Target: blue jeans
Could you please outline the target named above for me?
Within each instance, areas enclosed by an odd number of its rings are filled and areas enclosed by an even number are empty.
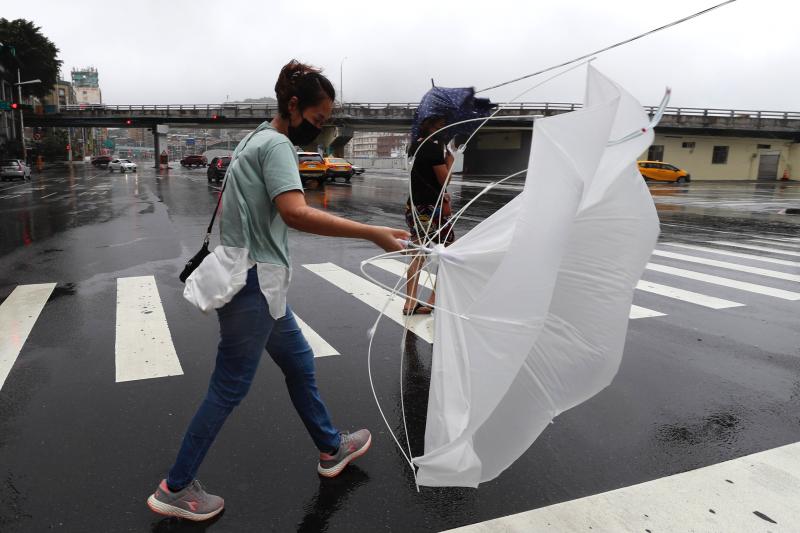
[[[168,475],[167,482],[171,488],[182,488],[193,480],[206,454],[228,416],[247,394],[265,348],[283,372],[291,400],[315,444],[321,452],[332,453],[339,448],[340,435],[331,422],[329,414],[319,395],[315,380],[314,355],[297,324],[292,311],[287,306],[286,315],[276,321],[270,316],[267,302],[260,289],[255,266],[248,271],[246,284],[229,303],[218,310],[221,333],[215,367],[206,396],[192,420],[183,439],[177,458]]]

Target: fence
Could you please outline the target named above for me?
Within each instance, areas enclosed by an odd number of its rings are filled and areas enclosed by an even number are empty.
[[[391,158],[387,157],[369,158],[357,157],[359,158],[351,158],[347,160],[353,164],[368,169],[396,169],[407,170],[406,158]]]

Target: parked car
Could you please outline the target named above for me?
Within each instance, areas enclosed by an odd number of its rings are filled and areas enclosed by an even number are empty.
[[[8,159],[0,161],[0,178],[4,181],[19,178],[23,180],[31,180],[31,169],[22,160],[14,159]]]
[[[224,177],[229,165],[231,161],[231,156],[221,156],[219,157],[214,157],[208,165],[207,176],[209,183],[215,180],[220,183]]]
[[[360,175],[364,173],[365,169],[362,167],[352,164],[351,165],[351,166],[353,170],[353,174],[356,175]]]
[[[103,155],[95,157],[91,160],[91,164],[96,167],[105,167],[110,163],[112,158],[110,156]]]
[[[299,170],[300,176],[304,186],[308,180],[316,180],[319,186],[323,186],[327,178],[327,166],[322,156],[315,152],[298,152]]]
[[[137,165],[129,160],[127,159],[118,159],[116,158],[111,160],[108,164],[108,170],[111,172],[118,170],[123,173],[128,171],[137,172]]]
[[[657,161],[638,161],[639,171],[645,180],[663,181],[672,182],[689,182],[691,178],[690,174],[686,171],[672,165]]]
[[[192,166],[204,167],[208,164],[207,160],[204,156],[200,155],[188,155],[181,159],[180,162],[181,166],[186,167],[194,167]]]
[[[346,182],[350,182],[351,178],[354,174],[351,164],[342,158],[330,157],[324,159],[326,167],[326,176],[333,181],[338,177],[344,178]]]

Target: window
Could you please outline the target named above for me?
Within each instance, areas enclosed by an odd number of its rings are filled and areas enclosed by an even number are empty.
[[[653,161],[662,161],[664,153],[664,145],[651,145],[648,151],[648,160]]]
[[[713,146],[712,164],[727,164],[729,148],[728,146]]]
[[[771,149],[771,145],[769,144],[758,144],[757,147],[758,150],[766,150]]]
[[[690,149],[694,149],[695,147],[695,142],[683,142],[682,144],[682,148]]]

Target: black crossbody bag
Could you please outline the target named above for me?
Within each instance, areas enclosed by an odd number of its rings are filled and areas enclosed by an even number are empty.
[[[191,258],[187,262],[183,270],[179,276],[180,281],[184,283],[192,273],[211,252],[208,250],[213,225],[221,204],[222,197],[234,164],[239,156],[244,150],[252,137],[262,129],[257,129],[250,133],[242,149],[236,152],[230,163],[226,173],[217,203],[206,233],[201,249]]]
[[[211,252],[208,250],[213,225],[221,204],[222,197],[228,180],[226,175],[219,197],[205,236],[201,249],[191,258],[187,262],[179,277],[180,281],[184,283],[191,274]]]

